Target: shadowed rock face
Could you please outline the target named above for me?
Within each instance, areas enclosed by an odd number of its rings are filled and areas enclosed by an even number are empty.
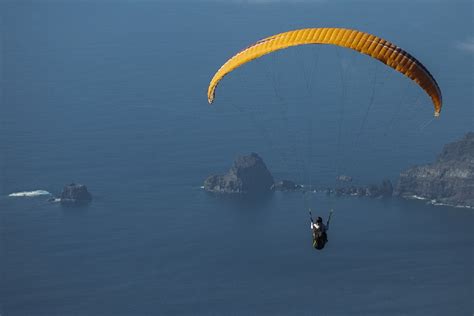
[[[260,157],[256,153],[252,153],[249,155],[241,156],[236,159],[231,168],[225,175],[212,175],[207,178],[204,183],[204,189],[209,192],[218,193],[241,194],[245,194],[256,195],[270,193],[274,182],[273,177]]]
[[[72,183],[73,184],[66,185],[61,193],[60,198],[61,204],[82,204],[90,202],[92,200],[92,196],[88,191],[85,185]]]
[[[461,140],[445,145],[442,151],[434,163],[420,166],[416,166],[402,172],[396,189],[395,194],[405,198],[416,196],[432,200],[438,203],[442,203],[457,206],[467,206],[474,207],[474,133],[471,132],[466,135]]]

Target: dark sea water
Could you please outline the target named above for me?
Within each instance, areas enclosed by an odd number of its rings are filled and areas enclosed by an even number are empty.
[[[443,145],[474,129],[473,76],[473,15],[472,2],[427,1],[394,3],[360,2],[273,3],[264,1],[165,2],[153,1],[1,1],[0,6],[1,57],[0,148],[0,315],[473,315],[473,211],[468,209],[426,205],[425,201],[392,199],[330,198],[322,194],[278,193],[263,201],[234,201],[206,194],[200,187],[208,174],[227,171],[236,155],[258,151],[276,178],[287,178],[321,187],[334,186],[336,174],[351,174],[358,185],[390,179],[395,183],[399,172],[407,167],[432,161]],[[408,79],[365,56],[334,47],[302,47],[279,52],[240,68],[221,82],[214,105],[207,106],[206,89],[212,75],[227,58],[250,43],[269,35],[297,27],[340,26],[370,32],[395,42],[421,60],[437,79],[445,97],[442,118],[433,122],[431,100]],[[66,208],[46,201],[49,196],[9,197],[10,193],[43,190],[58,196],[63,186],[73,181],[86,184],[95,198],[89,206]],[[307,207],[326,218],[330,208],[334,209],[327,248],[320,252],[312,250]]]

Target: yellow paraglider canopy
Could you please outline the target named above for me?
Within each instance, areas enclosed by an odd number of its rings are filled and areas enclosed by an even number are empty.
[[[275,51],[294,46],[310,44],[329,44],[349,48],[377,59],[392,68],[413,80],[431,97],[434,107],[434,114],[437,118],[440,113],[442,105],[442,97],[440,89],[436,81],[427,69],[415,58],[399,47],[383,39],[373,35],[355,30],[339,28],[309,28],[285,32],[265,38],[251,45],[238,53],[225,62],[215,74],[210,83],[208,89],[208,100],[211,104],[215,97],[215,90],[218,84],[223,77],[235,69],[248,62]]]

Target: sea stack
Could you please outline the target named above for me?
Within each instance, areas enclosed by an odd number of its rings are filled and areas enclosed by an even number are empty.
[[[86,185],[72,183],[65,186],[60,196],[60,200],[61,204],[66,205],[77,205],[89,203],[92,199],[91,195],[88,191]]]
[[[275,183],[272,175],[259,155],[255,153],[251,153],[250,155],[239,156],[234,162],[229,171],[223,175],[210,175],[204,182],[204,189],[209,192],[215,193],[232,194],[259,195],[264,195],[272,192],[272,185]]]

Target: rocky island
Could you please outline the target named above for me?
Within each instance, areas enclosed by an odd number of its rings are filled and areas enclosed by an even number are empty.
[[[404,198],[416,198],[429,200],[434,204],[443,204],[452,206],[467,207],[474,207],[474,132],[468,132],[461,140],[445,145],[435,162],[426,165],[416,166],[403,171],[400,175],[399,181],[394,194]]]
[[[239,156],[234,162],[231,168],[226,174],[220,175],[212,175],[207,178],[204,183],[204,189],[209,192],[216,193],[236,194],[259,195],[271,193],[274,180],[272,175],[259,155],[255,153],[251,153],[250,155]]]
[[[384,198],[391,197],[393,193],[393,187],[392,183],[389,179],[385,179],[379,184],[373,184],[361,186],[353,186],[355,185],[348,186],[338,187],[334,189],[326,189],[326,193],[329,195],[334,194],[337,196],[352,196],[363,197],[380,198]]]
[[[303,189],[303,186],[300,185],[290,180],[281,180],[274,183],[271,188],[274,191],[298,191]]]
[[[79,205],[88,203],[92,200],[92,196],[88,191],[86,185],[72,183],[65,186],[60,196],[60,203],[64,205]]]

